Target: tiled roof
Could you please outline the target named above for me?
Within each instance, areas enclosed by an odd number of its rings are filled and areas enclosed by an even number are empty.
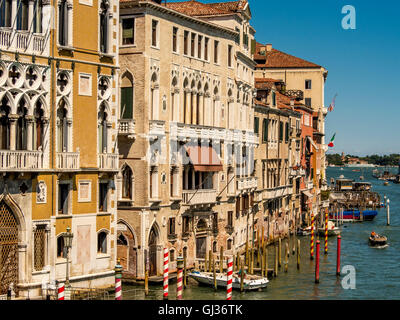
[[[222,15],[231,14],[243,9],[248,0],[243,0],[228,2],[214,3],[210,3],[206,4],[195,0],[190,1],[176,2],[167,2],[166,6],[171,9],[190,16],[201,16],[218,15]],[[163,2],[162,5],[166,5]]]
[[[255,85],[256,89],[271,89],[274,85],[276,82],[280,82],[279,80],[268,78],[255,78]]]
[[[259,43],[256,43],[256,52],[254,56],[254,60],[258,63],[256,67],[259,68],[316,68],[320,68],[321,66],[305,60],[283,52],[273,48],[269,51],[265,51],[265,55],[260,53],[261,47],[265,47],[267,46]]]

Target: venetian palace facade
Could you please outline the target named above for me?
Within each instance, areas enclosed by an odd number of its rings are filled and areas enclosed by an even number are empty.
[[[118,2],[114,0],[69,0],[49,1],[29,0],[23,1],[3,0],[0,9],[0,116],[1,127],[0,170],[2,174],[0,179],[0,294],[4,294],[10,286],[17,295],[34,297],[41,294],[42,285],[66,280],[66,255],[63,235],[69,226],[73,235],[72,247],[69,255],[69,280],[73,287],[106,287],[113,284],[116,255],[116,198],[115,177],[118,170],[117,130],[118,54]]]
[[[120,258],[125,280],[143,279],[147,270],[150,277],[162,274],[163,248],[168,248],[170,255],[170,272],[175,271],[177,256],[185,256],[188,268],[201,266],[208,254],[236,255],[262,239],[270,243],[307,223],[311,212],[319,213],[323,204],[319,194],[325,186],[324,87],[327,71],[321,67],[256,42],[249,2],[245,0],[205,4],[195,0],[179,2],[139,0],[0,0],[0,295],[4,295],[10,287],[18,297],[40,296],[44,287],[69,279],[73,288],[108,287],[113,285],[115,263]],[[64,236],[69,229],[74,236],[67,260]]]

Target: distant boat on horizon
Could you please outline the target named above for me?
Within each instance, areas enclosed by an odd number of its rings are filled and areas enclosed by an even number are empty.
[[[356,168],[361,167],[374,167],[377,165],[371,164],[345,164],[345,167],[358,167]]]

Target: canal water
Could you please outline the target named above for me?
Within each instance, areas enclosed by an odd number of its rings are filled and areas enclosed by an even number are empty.
[[[247,299],[251,300],[296,299],[345,299],[400,299],[400,186],[392,183],[385,187],[382,181],[372,177],[373,168],[362,168],[362,172],[354,172],[355,168],[327,168],[328,183],[331,177],[337,178],[341,175],[359,181],[360,174],[364,176],[364,181],[372,182],[373,190],[381,195],[382,202],[385,194],[390,200],[390,218],[391,226],[386,225],[386,208],[380,209],[374,221],[358,223],[345,223],[342,228],[342,246],[341,267],[353,266],[355,270],[355,289],[347,289],[341,283],[344,278],[344,274],[340,279],[336,277],[336,237],[330,237],[328,244],[328,255],[324,255],[324,240],[321,236],[321,245],[320,284],[314,284],[315,262],[310,260],[310,236],[298,237],[301,241],[301,268],[297,270],[296,257],[291,250],[288,272],[285,274],[283,267],[279,270],[278,277],[270,280],[268,287],[261,292],[251,292],[241,293],[235,290],[233,292],[233,300]],[[226,291],[222,288],[215,293],[212,288],[198,285],[194,280],[190,279],[188,286],[184,291],[183,300],[226,300]],[[158,286],[149,285],[150,293],[146,298],[142,287],[127,285],[123,286],[123,299],[162,299],[162,283]],[[372,230],[388,237],[389,246],[385,250],[368,247],[368,237]],[[269,268],[273,268],[274,246],[269,246]],[[176,299],[176,284],[171,284],[169,288],[170,299]],[[289,247],[292,248],[296,238],[292,237],[289,241]],[[388,168],[390,172],[397,173],[397,168]],[[282,243],[282,248],[285,248],[285,239]],[[282,253],[282,263],[284,258]]]

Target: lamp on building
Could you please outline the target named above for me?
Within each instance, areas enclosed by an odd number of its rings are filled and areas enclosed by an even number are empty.
[[[70,227],[68,226],[66,230],[67,230],[67,232],[63,234],[64,242],[64,246],[66,250],[66,258],[67,262],[66,267],[66,281],[65,286],[67,287],[71,286],[69,284],[69,251],[72,247],[73,233],[69,231],[71,231]]]

